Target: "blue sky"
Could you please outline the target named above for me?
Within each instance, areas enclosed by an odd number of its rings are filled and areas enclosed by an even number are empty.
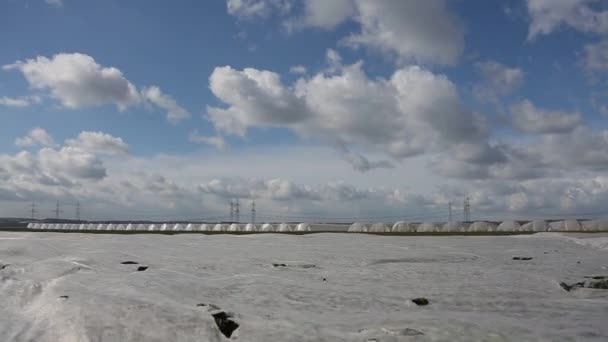
[[[6,203],[1,215],[19,215],[27,202],[91,203],[90,218],[125,217],[134,212],[191,217],[225,214],[225,203],[231,198],[257,198],[270,213],[353,216],[352,208],[387,218],[409,210],[429,219],[449,201],[459,202],[465,191],[471,192],[479,217],[506,217],[544,212],[553,215],[599,211],[593,203],[608,197],[608,181],[602,173],[608,168],[607,98],[608,45],[607,0],[426,1],[416,2],[348,0],[329,2],[314,0],[112,1],[99,2],[26,0],[0,1],[0,112],[4,119],[0,129],[0,177],[0,200]],[[147,177],[163,182],[157,189],[136,182]],[[121,93],[121,87],[132,87],[132,93]],[[537,194],[549,186],[548,195]]]

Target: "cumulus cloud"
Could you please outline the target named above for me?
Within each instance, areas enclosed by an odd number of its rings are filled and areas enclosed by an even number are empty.
[[[236,70],[228,66],[216,68],[210,78],[210,87],[215,96],[226,104],[226,108],[208,107],[208,117],[220,132],[244,136],[249,128],[262,127],[280,127],[289,128],[303,137],[314,137],[330,143],[357,144],[378,148],[393,158],[399,159],[429,151],[444,150],[446,146],[462,143],[484,142],[487,134],[483,118],[469,110],[461,103],[457,89],[446,77],[416,66],[406,67],[398,70],[388,79],[370,79],[363,71],[360,63],[348,66],[338,66],[330,72],[299,79],[291,87],[282,83],[277,73],[249,68]]]
[[[290,69],[290,73],[295,74],[305,74],[307,71],[306,67],[305,67],[301,65],[295,65],[297,66],[292,66]]]
[[[562,26],[568,26],[576,30],[583,32],[602,34],[608,33],[608,11],[604,11],[596,10],[594,6],[595,0],[527,0],[527,7],[530,18],[530,24],[528,38],[530,40],[534,39],[541,35],[546,35],[551,33]]]
[[[510,94],[524,83],[524,72],[519,68],[506,66],[495,61],[485,61],[476,63],[475,65],[482,78],[482,81],[479,85],[475,86],[473,90],[476,97],[482,101],[494,102],[501,98]]]
[[[284,13],[289,11],[292,5],[293,0],[227,0],[227,9],[229,14],[242,18],[265,17],[269,15],[274,11],[278,11],[280,13]]]
[[[83,131],[78,136],[76,139],[69,139],[65,141],[67,146],[76,150],[92,153],[115,155],[125,154],[128,153],[128,146],[121,138],[112,136],[112,135],[101,132]]]
[[[197,131],[192,131],[189,136],[189,141],[196,143],[204,144],[212,146],[219,150],[223,150],[227,148],[227,145],[224,138],[218,135],[216,136],[208,136],[202,135]]]
[[[383,168],[394,168],[394,164],[388,160],[370,161],[364,156],[358,153],[352,151],[342,144],[338,144],[337,148],[342,157],[356,170],[362,172],[366,172],[374,169]]]
[[[15,139],[15,145],[19,147],[29,147],[38,146],[51,147],[55,146],[54,139],[43,129],[38,127],[31,130],[26,136]]]
[[[38,103],[41,101],[40,97],[36,96],[24,96],[15,98],[3,96],[1,97],[0,98],[0,106],[13,107],[15,107],[20,108],[29,106],[34,103]]]
[[[142,95],[137,89],[123,74],[120,70],[114,67],[104,67],[100,65],[89,55],[78,53],[61,53],[49,58],[42,56],[2,66],[5,71],[16,70],[21,71],[31,88],[47,91],[66,108],[73,109],[111,104],[116,106],[121,112],[130,106],[141,104],[145,100],[167,111],[167,116],[170,121],[175,121],[189,117],[189,113],[182,108],[170,97],[162,93],[158,87],[154,86],[144,89]]]
[[[580,62],[584,69],[590,72],[596,72],[594,71],[604,72],[608,71],[608,39],[605,39],[597,43],[585,45],[583,53]]]
[[[572,113],[554,110],[545,110],[537,107],[529,100],[524,100],[511,106],[511,112],[514,126],[522,132],[535,134],[558,133],[565,133],[571,131],[581,124],[582,117],[580,113]]]
[[[144,99],[157,106],[167,111],[167,117],[169,121],[174,123],[190,117],[190,113],[186,110],[177,104],[175,100],[171,97],[163,93],[158,86],[152,86],[142,90],[142,95]]]
[[[399,62],[414,61],[443,64],[454,64],[464,50],[464,29],[459,19],[449,10],[446,0],[405,1],[336,0],[332,1],[312,0],[301,1],[291,0],[227,0],[228,13],[240,17],[264,17],[274,12],[283,16],[285,24],[289,30],[300,29],[308,27],[331,29],[348,20],[352,20],[358,24],[359,31],[344,38],[341,43],[353,47],[363,47],[389,55]],[[293,9],[303,8],[303,13],[293,13]]]

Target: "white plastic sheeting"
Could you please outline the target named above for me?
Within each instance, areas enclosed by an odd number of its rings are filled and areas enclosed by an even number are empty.
[[[159,230],[158,226],[154,224],[150,224],[147,229],[149,231],[157,231]]]
[[[228,227],[226,224],[221,224],[219,223],[214,226],[212,231],[216,232],[221,231],[227,231]]]
[[[519,231],[521,230],[521,226],[518,222],[510,220],[506,221],[504,221],[500,223],[496,229],[496,231],[501,232],[514,232]]]
[[[289,232],[293,231],[293,226],[287,223],[280,223],[276,231],[281,232]]]
[[[416,228],[414,224],[408,223],[403,221],[399,221],[395,223],[394,224],[391,230],[393,232],[415,232]]]
[[[298,232],[306,232],[311,231],[311,227],[310,224],[306,223],[300,223],[296,226],[295,231]]]
[[[533,220],[535,221],[528,222],[521,226],[520,231],[529,232],[546,232],[548,229],[548,225],[546,221],[542,220]]]
[[[232,223],[228,228],[227,231],[230,232],[238,232],[242,230],[240,225],[236,223]]]
[[[549,223],[549,231],[582,231],[582,227],[581,226],[577,220],[567,220],[563,221],[557,221]]]
[[[182,224],[176,223],[178,224],[173,225],[172,230],[175,231],[183,231],[185,230],[185,226]]]
[[[386,224],[382,223],[375,223],[369,228],[369,232],[379,233],[386,232],[390,232],[390,229]]]
[[[201,224],[199,227],[199,231],[210,231],[211,229],[209,225],[207,224]]]
[[[126,230],[126,226],[123,224],[119,224],[115,225],[115,230],[120,231],[124,231]]]
[[[608,220],[591,220],[587,221],[582,221],[581,224],[583,231],[608,231]]]
[[[195,228],[195,224],[190,223],[185,226],[185,231],[192,231],[196,230]]]
[[[254,224],[250,223],[249,223],[245,225],[244,231],[249,232],[254,232],[258,231],[259,228]]]
[[[275,231],[275,227],[271,224],[270,223],[266,223],[264,224],[263,224],[260,231],[265,232],[271,232]]]
[[[428,222],[425,222],[416,227],[416,232],[420,232],[427,233],[436,232],[440,231],[441,227],[440,224]]]
[[[160,226],[160,231],[167,231],[172,230],[172,225],[170,224],[165,223]]]
[[[470,232],[491,232],[496,231],[496,226],[495,224],[483,221],[477,221],[470,225],[468,229],[465,231]]]
[[[367,232],[369,229],[368,225],[359,222],[355,222],[348,228],[348,232]]]

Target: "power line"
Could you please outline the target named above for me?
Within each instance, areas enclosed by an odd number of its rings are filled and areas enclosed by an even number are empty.
[[[230,220],[231,222],[234,221],[234,202],[232,198],[230,201]]]
[[[79,200],[76,204],[76,220],[79,221],[80,221],[80,210],[81,208]]]
[[[239,200],[237,197],[235,205],[235,219],[238,224],[240,221],[240,211],[239,204]]]
[[[32,201],[31,206],[30,204],[29,210],[31,214],[31,219],[34,220],[35,220],[35,215],[37,212],[36,205],[35,201]]]
[[[58,219],[59,219],[60,213],[64,213],[63,212],[60,208],[60,204],[58,200],[56,203],[56,208],[53,212],[55,213],[55,218]]]
[[[251,223],[254,224],[255,224],[256,214],[256,210],[255,199],[252,199],[251,206]]]
[[[452,220],[452,202],[450,201],[448,203],[449,217],[449,221],[451,224]]]
[[[463,201],[463,221],[468,222],[470,222],[470,199],[468,193],[465,193],[465,195]]]

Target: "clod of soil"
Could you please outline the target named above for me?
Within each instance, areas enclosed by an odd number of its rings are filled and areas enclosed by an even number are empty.
[[[425,306],[429,304],[429,300],[425,298],[421,297],[419,298],[417,298],[410,300],[414,303],[419,306]]]
[[[607,277],[601,276],[596,276],[592,277],[585,277],[592,279],[571,284],[567,284],[563,282],[560,283],[560,286],[565,290],[569,292],[576,289],[580,288],[603,289],[608,289],[608,279],[604,279]]]
[[[66,295],[61,295],[63,296],[59,296],[58,298],[64,300],[66,300],[70,297]]]
[[[0,270],[3,270],[8,266],[10,265],[6,265],[2,264],[4,265],[0,265]]]
[[[514,257],[511,259],[515,260],[519,260],[526,261],[534,259],[531,257]]]
[[[139,266],[137,269],[138,272],[144,271],[148,269],[148,266]]]
[[[272,263],[273,267],[287,267],[287,265],[283,263],[273,263],[273,265]]]
[[[229,338],[231,337],[233,332],[239,327],[239,324],[232,319],[232,315],[226,313],[222,311],[214,314],[212,314],[216,324],[223,335]]]
[[[122,262],[121,263],[121,264],[126,265],[135,265],[140,263],[133,261],[124,261]]]
[[[407,328],[400,332],[401,335],[406,336],[413,336],[424,335],[424,333],[415,329]]]

